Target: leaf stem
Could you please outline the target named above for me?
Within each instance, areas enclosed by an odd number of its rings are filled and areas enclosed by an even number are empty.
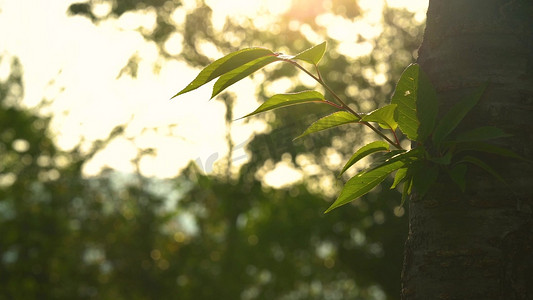
[[[282,61],[288,62],[292,64],[304,72],[311,77],[326,89],[337,101],[341,106],[333,105],[338,108],[349,112],[361,120],[362,116],[356,112],[343,102],[338,96],[323,80],[316,64],[315,67],[317,71],[318,77],[311,73],[306,69],[296,62],[290,59],[283,58]],[[373,131],[384,139],[389,143],[398,149],[402,150],[403,149],[399,143],[395,133],[394,135],[396,142],[393,141],[383,133],[376,128],[368,122],[364,121],[362,122],[358,122],[368,127]]]
[[[344,110],[344,107],[338,104],[331,101],[325,100],[324,101],[325,103],[336,108],[340,110]]]
[[[322,81],[323,81],[322,77],[317,64],[314,64],[317,75],[319,80]]]
[[[397,145],[400,145],[396,132],[396,131],[391,128],[391,130]]]

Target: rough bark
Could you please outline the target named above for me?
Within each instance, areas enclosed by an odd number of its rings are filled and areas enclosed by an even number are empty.
[[[509,160],[496,157],[486,157],[508,182],[510,186],[504,186],[472,167],[469,174],[467,191],[463,194],[444,178],[423,198],[414,197],[410,203],[409,236],[406,245],[401,295],[403,299],[533,299],[533,186],[532,165],[516,160]],[[529,159],[533,159],[533,0],[430,0],[424,41],[420,49],[418,62],[431,79],[438,91],[440,112],[445,111],[464,96],[472,92],[472,88],[490,82],[480,102],[459,130],[485,125],[499,126],[514,135],[498,142]]]

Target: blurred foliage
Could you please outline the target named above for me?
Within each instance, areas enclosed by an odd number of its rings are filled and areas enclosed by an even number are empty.
[[[169,180],[146,179],[139,174],[121,175],[110,171],[92,179],[82,175],[82,166],[120,132],[120,126],[105,140],[97,142],[88,153],[77,149],[67,152],[59,150],[54,144],[49,128],[49,119],[19,105],[22,95],[21,66],[14,59],[11,69],[11,76],[0,85],[0,299],[362,299],[397,299],[404,241],[408,231],[405,212],[393,210],[399,203],[396,190],[373,193],[351,206],[323,216],[330,200],[317,183],[336,171],[322,159],[331,148],[346,158],[360,142],[363,131],[356,127],[345,127],[293,142],[311,121],[303,115],[323,115],[329,111],[316,107],[295,107],[264,116],[271,126],[270,134],[257,134],[246,148],[252,155],[236,176],[207,176],[191,164],[180,177]],[[148,41],[157,44],[162,57],[183,60],[194,66],[204,66],[212,60],[199,49],[201,43],[211,43],[224,53],[248,46],[263,46],[296,54],[312,44],[300,30],[292,30],[288,24],[296,17],[289,12],[282,17],[273,29],[258,28],[249,20],[226,20],[222,33],[214,30],[211,21],[212,9],[201,0],[193,11],[188,11],[184,23],[176,24],[170,16],[182,7],[181,1],[145,0],[95,0],[71,4],[68,13],[89,17],[95,24],[107,18],[117,18],[128,12],[156,11],[156,27],[152,30],[138,29]],[[367,41],[376,47],[370,54],[353,59],[336,52],[338,41],[329,40],[329,50],[321,67],[331,87],[348,98],[354,108],[374,108],[389,99],[396,80],[405,66],[413,60],[413,54],[420,41],[421,28],[409,21],[414,15],[404,11],[386,9],[384,31],[377,38]],[[259,177],[267,162],[273,164],[289,156],[298,167],[300,155],[308,155],[324,170],[307,178],[307,182],[276,190],[264,185]],[[331,11],[350,20],[362,14],[353,1],[334,0]],[[163,45],[176,31],[183,35],[183,49],[180,55],[170,54]],[[278,65],[266,75],[271,79],[294,78],[298,73],[285,65]],[[316,24],[312,15],[304,14],[297,21],[324,35],[327,29]],[[100,3],[111,3],[111,9],[106,16],[95,14],[94,6]],[[141,57],[133,57],[123,71],[133,74]],[[386,83],[375,85],[371,74],[386,73]],[[229,108],[235,96],[227,93],[221,96]],[[268,85],[261,85],[257,97],[266,98]],[[296,85],[294,91],[307,87]],[[231,108],[226,117],[232,119]]]
[[[312,193],[302,184],[279,190],[265,187],[245,170],[234,180],[203,175],[193,164],[178,178],[167,181],[149,180],[140,176],[126,177],[107,172],[96,178],[85,178],[81,171],[83,165],[98,148],[85,155],[76,149],[70,152],[59,151],[52,142],[47,119],[7,101],[21,87],[20,66],[15,62],[12,66],[18,70],[6,81],[1,83],[0,122],[0,259],[0,298],[7,299],[323,299],[378,299],[377,283],[388,293],[395,295],[399,287],[396,278],[400,271],[401,247],[406,232],[405,219],[393,216],[394,202],[370,198],[357,204],[356,209],[342,210],[337,214],[322,215],[325,204],[323,195]],[[180,195],[176,207],[167,207],[175,199],[176,190]],[[102,148],[112,137],[97,144]]]

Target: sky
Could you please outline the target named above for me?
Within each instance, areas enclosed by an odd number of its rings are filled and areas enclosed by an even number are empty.
[[[219,101],[209,101],[211,89],[209,85],[170,101],[170,97],[187,85],[200,71],[175,60],[161,60],[154,45],[145,41],[134,29],[139,24],[148,28],[153,25],[153,15],[129,14],[94,25],[87,18],[67,16],[66,11],[73,0],[0,0],[0,56],[4,58],[0,64],[0,81],[7,75],[7,57],[17,57],[23,65],[24,95],[22,105],[32,108],[46,99],[52,102],[40,112],[53,115],[52,129],[58,145],[67,151],[80,144],[87,148],[96,140],[105,138],[114,127],[121,124],[127,124],[125,135],[115,139],[85,166],[84,173],[88,176],[97,175],[104,167],[127,173],[136,171],[132,162],[140,149],[155,148],[155,155],[144,155],[139,164],[142,175],[166,178],[175,176],[193,159],[208,173],[218,169],[210,163],[227,155],[225,113],[224,105]],[[354,29],[368,36],[379,34],[381,0],[360,0],[359,5],[367,11],[367,20],[351,23],[329,15],[321,16],[316,22],[328,24],[328,37],[343,41],[338,50],[342,53],[364,53],[370,51],[367,46],[357,44],[352,33]],[[257,21],[267,27],[270,20],[262,12],[267,11],[274,15],[287,11],[290,2],[286,0],[253,1],[245,0],[209,0],[208,4],[213,8],[213,21],[215,28],[221,28],[223,21],[231,11],[232,17],[258,16]],[[235,121],[231,126],[231,135],[237,147],[232,162],[237,166],[246,162],[245,144],[256,133],[266,129],[262,122]],[[239,92],[233,115],[241,116],[253,111],[259,104],[254,93],[255,83],[250,79],[244,79],[229,89]],[[273,187],[302,179],[302,174],[286,162],[281,162],[278,171],[286,175],[284,178],[266,173]],[[417,13],[417,19],[424,20],[427,0],[387,0],[388,5],[407,8]],[[118,75],[133,53],[142,58],[137,78]],[[182,22],[188,8],[193,7],[195,0],[184,1],[184,9],[174,12],[175,22]],[[166,46],[179,54],[181,34],[176,33]],[[213,59],[225,55],[207,44],[203,52]],[[325,38],[309,33],[310,41],[319,43]],[[153,72],[154,62],[161,62],[162,68],[158,74]],[[110,8],[103,5],[96,11],[105,14]]]

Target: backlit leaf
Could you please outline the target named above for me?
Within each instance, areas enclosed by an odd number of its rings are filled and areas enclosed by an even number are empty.
[[[376,168],[380,167],[383,165],[392,163],[400,160],[405,162],[406,166],[413,162],[423,158],[425,154],[424,150],[420,146],[407,151],[405,150],[393,150],[389,152],[382,155],[374,160],[370,166],[366,169],[367,171]]]
[[[249,117],[256,114],[278,108],[297,104],[306,103],[320,103],[327,104],[324,100],[324,96],[320,93],[315,91],[303,91],[303,92],[284,94],[278,94],[273,96],[267,100],[259,107],[251,113],[241,118]]]
[[[265,56],[249,62],[228,72],[223,75],[215,82],[211,98],[215,97],[217,95],[225,89],[240,80],[271,63],[279,60],[278,56]]]
[[[312,133],[338,126],[350,123],[358,122],[358,118],[354,115],[348,112],[344,111],[339,111],[324,117],[316,121],[307,128],[301,135],[296,138],[297,139]]]
[[[326,50],[327,43],[325,42],[324,42],[320,44],[312,47],[300,53],[293,57],[293,59],[297,59],[305,61],[315,65],[317,65],[323,56]]]
[[[396,186],[406,179],[406,176],[408,172],[408,168],[400,168],[396,173],[394,179],[394,181],[390,189],[392,189],[396,188]]]
[[[229,54],[217,60],[210,64],[201,71],[193,81],[182,90],[172,97],[173,98],[190,91],[196,89],[214,79],[249,62],[262,57],[275,55],[272,51],[264,48],[246,48]]]
[[[349,168],[357,162],[363,158],[371,154],[378,152],[384,151],[388,151],[389,149],[389,145],[387,142],[381,141],[374,141],[362,147],[353,154],[352,156],[345,165],[339,175],[340,176]]]
[[[390,104],[375,110],[368,114],[362,117],[361,121],[372,122],[376,122],[384,128],[389,129],[395,130],[398,125],[395,120],[394,115],[397,105],[395,104]]]
[[[402,132],[410,139],[416,141],[418,136],[417,133],[420,122],[417,117],[416,104],[419,67],[417,64],[412,64],[406,68],[402,74],[398,82],[390,103],[397,105],[396,114],[396,120]]]
[[[403,206],[406,201],[408,196],[411,194],[412,190],[413,182],[412,177],[407,177],[406,181],[404,183],[402,190],[402,195],[401,202],[400,206]]]
[[[389,152],[383,153],[380,155],[374,158],[371,164],[367,169],[371,169],[380,166],[393,158],[397,158],[399,154],[405,153],[408,151],[406,150],[401,149],[403,150],[390,150]]]
[[[393,163],[387,164],[369,171],[359,173],[350,179],[345,185],[339,196],[336,200],[326,211],[326,213],[338,207],[348,203],[366,194],[383,181],[389,174],[405,165],[405,162],[400,160]]]
[[[418,64],[410,64],[403,73],[396,87],[391,103],[398,105],[396,112],[396,120],[402,132],[411,140],[422,142],[430,135],[433,130],[438,111],[437,95],[435,89],[428,78]]]

